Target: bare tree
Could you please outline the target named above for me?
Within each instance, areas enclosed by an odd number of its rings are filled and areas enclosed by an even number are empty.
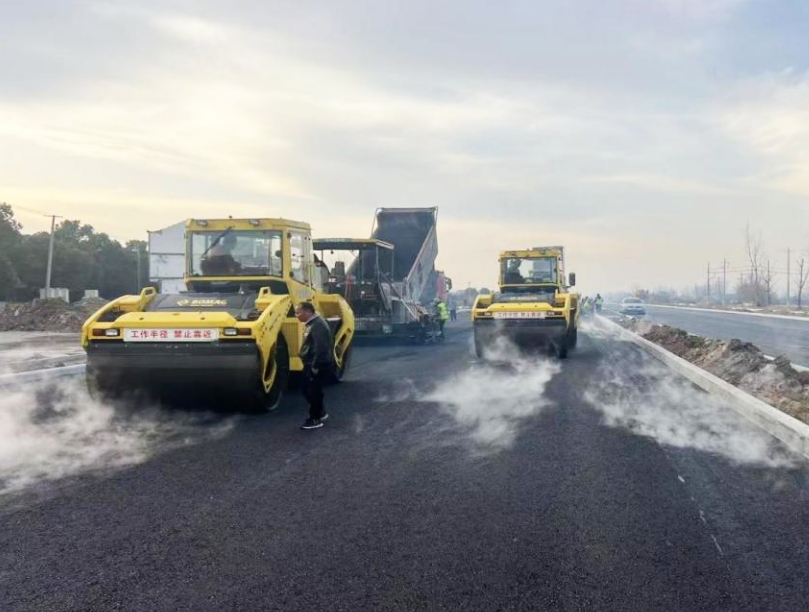
[[[737,302],[741,304],[746,303],[756,303],[758,296],[757,290],[750,281],[748,276],[744,275],[739,280],[735,288],[735,294]]]
[[[802,307],[802,294],[809,278],[809,266],[806,259],[803,255],[799,260],[796,260],[797,270],[796,274],[797,294],[797,305],[800,310]]]
[[[764,270],[762,242],[760,233],[754,235],[751,231],[749,222],[746,227],[745,239],[746,249],[750,266],[750,276],[749,283],[753,289],[755,305],[762,306],[762,280]]]

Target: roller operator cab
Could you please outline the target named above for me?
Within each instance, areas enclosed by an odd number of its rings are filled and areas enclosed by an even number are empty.
[[[502,252],[499,259],[500,267],[499,291],[493,294],[478,295],[472,310],[475,350],[478,357],[482,357],[492,349],[498,338],[506,338],[520,347],[529,348],[544,346],[551,347],[560,358],[566,358],[570,349],[576,348],[579,311],[579,296],[569,289],[575,285],[575,274],[571,273],[566,280],[564,269],[564,249],[560,246],[548,247],[537,247],[527,250]]]
[[[348,303],[339,295],[327,295],[321,289],[313,255],[309,224],[280,219],[214,219],[187,221],[185,234],[186,292],[163,295],[148,287],[138,295],[125,295],[105,305],[86,321],[82,330],[82,342],[87,354],[87,378],[90,391],[103,396],[142,395],[174,403],[200,397],[225,407],[269,410],[278,405],[291,373],[303,371],[303,363],[298,356],[306,327],[295,318],[295,305],[309,300],[330,324],[334,337],[335,380],[341,379],[348,365],[354,331],[354,315]]]

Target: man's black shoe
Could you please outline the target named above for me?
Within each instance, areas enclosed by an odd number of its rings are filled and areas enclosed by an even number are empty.
[[[319,419],[319,421],[323,422],[329,418],[329,414],[328,413],[324,413]]]
[[[301,427],[301,429],[306,430],[316,429],[323,427],[323,423],[318,419],[314,419],[308,418]]]

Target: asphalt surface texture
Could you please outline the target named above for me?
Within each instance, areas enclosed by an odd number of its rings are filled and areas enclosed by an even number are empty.
[[[0,498],[0,611],[203,610],[439,610],[802,611],[809,600],[809,473],[808,464],[726,409],[716,416],[702,394],[631,345],[617,340],[592,323],[580,334],[579,347],[565,362],[530,355],[523,361],[481,363],[472,356],[469,323],[454,323],[443,346],[358,346],[351,373],[342,384],[326,389],[329,419],[321,430],[299,431],[305,404],[292,394],[270,415],[211,414],[181,443],[154,444],[145,456],[123,467],[100,466],[58,479],[43,479]],[[228,422],[225,434],[210,438],[198,432]],[[740,460],[738,453],[758,446],[769,450]]]
[[[736,338],[752,343],[757,346],[766,354],[774,356],[785,355],[798,365],[809,366],[809,321],[784,319],[738,314],[647,306],[647,319],[652,322],[676,327],[698,335],[725,340]]]

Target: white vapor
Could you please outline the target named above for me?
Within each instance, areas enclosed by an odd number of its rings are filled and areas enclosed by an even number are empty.
[[[545,394],[546,386],[560,370],[559,364],[548,359],[524,356],[514,359],[520,352],[502,339],[498,339],[485,360],[478,363],[440,384],[425,396],[424,400],[440,404],[469,435],[480,451],[499,451],[513,446],[523,422],[551,405]]]
[[[767,467],[791,467],[800,460],[797,456],[781,448],[773,437],[746,420],[731,408],[710,394],[702,392],[650,357],[644,355],[639,359],[637,354],[621,343],[613,332],[589,322],[583,327],[588,335],[596,339],[609,337],[620,348],[600,365],[584,393],[585,400],[602,415],[606,426],[626,429],[635,434],[652,438],[662,445],[678,448],[688,448],[725,457],[737,464],[759,465]]]
[[[41,384],[21,390],[11,390],[0,396],[0,495],[17,492],[41,482],[52,481],[87,472],[102,472],[142,462],[161,450],[184,445],[223,435],[233,426],[233,419],[213,421],[208,416],[173,413],[151,408],[125,413],[89,397],[81,381],[73,379],[63,379],[53,384]]]

